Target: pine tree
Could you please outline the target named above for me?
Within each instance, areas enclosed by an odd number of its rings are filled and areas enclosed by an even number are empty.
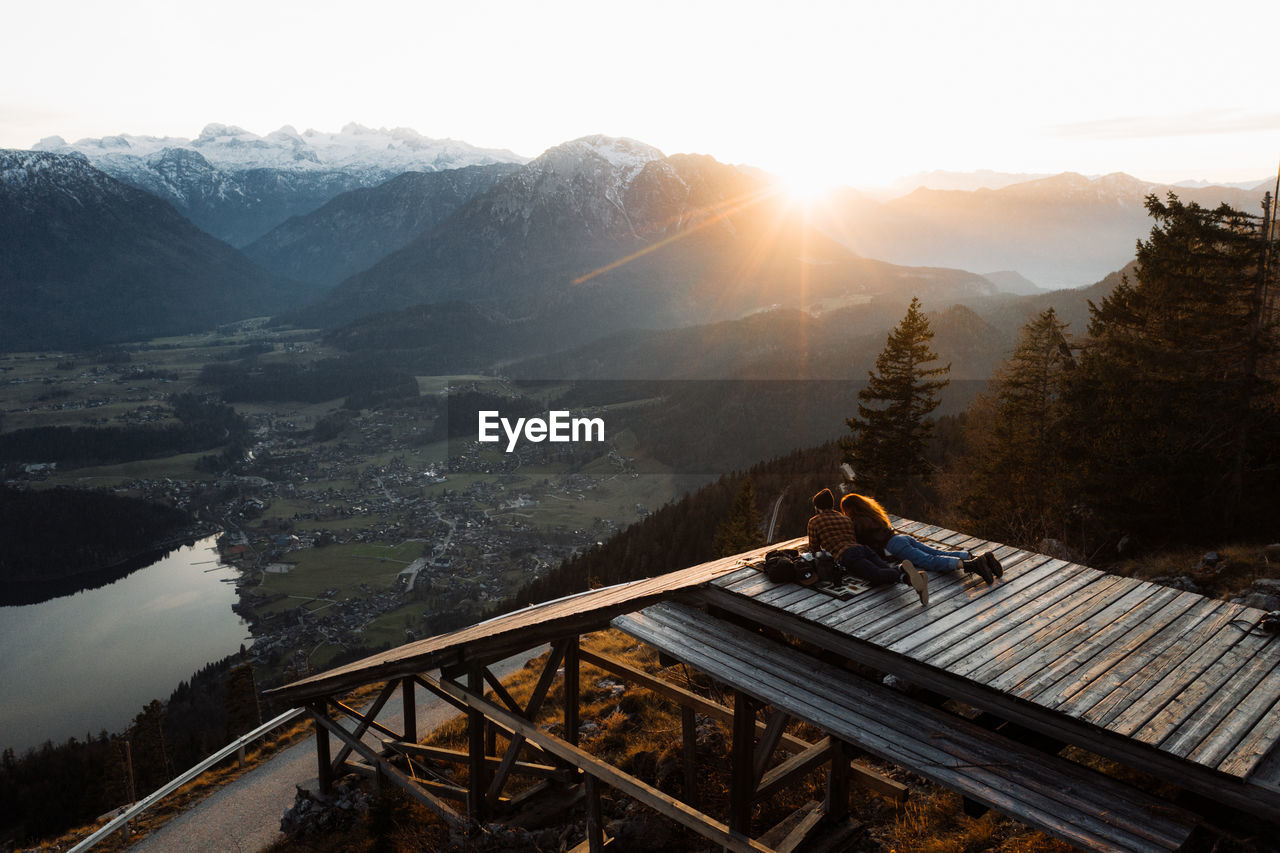
[[[231,669],[227,677],[225,697],[225,705],[227,716],[228,738],[233,739],[251,731],[262,723],[256,691],[252,663],[243,663]]]
[[[1085,498],[1116,527],[1146,531],[1177,529],[1192,520],[1202,534],[1226,531],[1275,510],[1275,387],[1269,380],[1276,343],[1263,306],[1264,282],[1260,267],[1263,246],[1253,217],[1224,205],[1214,210],[1180,202],[1172,192],[1165,203],[1149,195],[1146,207],[1156,222],[1147,241],[1139,243],[1136,283],[1126,279],[1098,305],[1091,304],[1090,336],[1071,395],[1086,467]]]
[[[1021,542],[1033,547],[1050,533],[1059,536],[1073,497],[1069,467],[1062,451],[1066,439],[1067,421],[1063,394],[1076,365],[1062,324],[1053,308],[1048,308],[1023,327],[1019,341],[1009,359],[993,376],[990,395],[972,405],[966,427],[966,488],[960,506],[977,529],[1002,541]]]
[[[730,556],[759,547],[765,543],[762,531],[762,516],[756,505],[756,497],[753,479],[748,476],[743,479],[742,484],[734,499],[729,516],[717,527],[715,535],[715,557]]]
[[[929,345],[934,335],[917,299],[913,298],[904,318],[890,333],[866,388],[859,392],[858,416],[846,420],[853,435],[843,441],[844,459],[855,469],[857,488],[875,496],[882,502],[903,512],[915,511],[919,508],[921,488],[932,478],[932,468],[924,457],[932,423],[926,419],[939,405],[938,392],[950,382],[943,377],[950,371],[950,364],[939,367],[925,367],[939,358]]]

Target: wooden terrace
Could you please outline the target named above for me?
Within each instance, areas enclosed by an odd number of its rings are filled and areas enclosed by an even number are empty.
[[[1170,850],[1183,848],[1207,824],[1234,830],[1243,819],[1280,824],[1280,638],[1257,627],[1263,612],[900,519],[898,529],[947,548],[995,552],[1005,566],[1004,578],[991,586],[959,573],[931,576],[928,608],[905,585],[867,589],[852,582],[836,591],[770,581],[750,563],[766,549],[527,608],[468,628],[407,645],[271,691],[278,698],[307,706],[316,720],[322,786],[357,753],[363,770],[395,782],[460,829],[515,811],[538,798],[573,791],[586,799],[586,851],[603,847],[598,785],[612,786],[730,850],[835,849],[854,828],[848,815],[849,785],[864,784],[887,796],[903,798],[907,791],[854,758],[873,755],[963,794],[968,808],[996,810],[1088,850]],[[538,724],[542,701],[559,678],[566,697],[576,697],[582,660],[676,701],[682,708],[686,781],[693,779],[695,714],[709,715],[732,726],[730,813],[710,816],[579,749],[577,702],[565,701],[562,739]],[[730,688],[734,707],[721,706],[627,665],[580,649],[579,636],[615,626]],[[447,699],[471,720],[468,752],[447,755],[417,745],[417,731],[392,732],[375,720],[398,689],[410,722],[417,686]],[[753,827],[752,806],[819,767],[826,767],[827,795],[776,827]],[[531,699],[521,706],[487,671],[495,660],[549,643],[553,650]],[[1183,792],[1178,797],[1158,796],[1062,757],[1065,746],[1075,746]],[[467,766],[467,784],[420,783],[407,762],[424,757]],[[345,707],[335,698],[357,686],[386,681],[382,694],[366,714]],[[918,690],[897,690],[851,671],[850,662],[898,677]],[[811,744],[783,732],[789,718],[807,721],[828,735]],[[538,778],[540,783],[514,797],[503,794],[513,773]],[[336,757],[330,751],[330,734],[342,745]],[[382,737],[374,747],[363,736],[374,731]],[[944,696],[972,709],[962,715]]]

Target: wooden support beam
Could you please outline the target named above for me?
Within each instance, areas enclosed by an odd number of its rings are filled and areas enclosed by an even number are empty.
[[[529,741],[647,806],[717,844],[737,853],[773,853],[770,849],[729,829],[726,825],[620,770],[596,758],[583,750],[532,725],[483,698],[470,693],[455,683],[441,681],[439,687],[504,726],[525,735]]]
[[[324,723],[327,719],[325,705],[322,701],[311,706],[311,712],[315,723],[316,739],[316,749],[318,769],[318,786],[322,795],[327,795],[332,791],[333,771],[331,760],[329,730]]]
[[[696,727],[696,714],[692,707],[681,704],[682,746],[684,778],[684,802],[696,808],[698,804],[696,745],[697,732]]]
[[[605,843],[598,782],[594,776],[587,774],[584,779],[585,785],[586,807],[586,839],[589,853],[602,853]]]
[[[660,679],[622,661],[582,649],[579,656],[582,660],[650,690],[695,711],[725,724],[732,724],[733,714],[731,709],[664,680]],[[896,801],[903,802],[908,798],[908,787],[870,768],[855,763],[851,768],[858,784]],[[796,755],[805,753],[815,745],[789,734],[782,734],[778,746],[788,752]],[[763,733],[765,725],[759,722],[756,730]]]
[[[834,821],[843,820],[849,813],[850,775],[850,758],[847,745],[843,741],[836,740],[828,774],[826,797],[824,805],[825,812]]]
[[[775,708],[769,718],[757,745],[753,765],[753,788],[759,783],[768,767],[769,762],[777,746],[786,724],[790,718],[790,714]]]
[[[411,797],[434,812],[456,829],[463,829],[467,824],[452,808],[425,790],[413,779],[389,762],[366,744],[356,738],[340,725],[322,714],[317,714],[315,718],[317,723],[342,741],[351,745],[354,751],[361,755],[368,763],[400,787]]]
[[[750,827],[755,785],[754,768],[755,730],[755,711],[751,698],[741,691],[734,691],[734,714],[732,731],[729,818],[728,824],[731,831],[750,837]]]
[[[762,836],[760,840],[770,846],[776,851],[792,852],[804,841],[821,822],[826,813],[823,804],[817,801],[811,801],[798,809]]]
[[[564,717],[565,739],[575,747],[578,743],[578,733],[580,722],[580,685],[579,681],[580,669],[580,650],[579,637],[575,635],[564,642]]]
[[[396,682],[390,681],[386,683],[367,713],[355,710],[334,697],[328,697],[328,701],[343,712],[360,721],[356,735],[357,739],[362,738],[369,728],[372,727],[395,739],[401,739],[399,734],[375,722],[375,718],[381,711],[395,690]],[[333,760],[332,765],[335,769],[340,768],[352,751],[350,746],[344,746]]]
[[[469,795],[467,802],[469,819],[476,825],[482,824],[487,818],[486,776],[487,772],[484,737],[485,733],[485,716],[479,709],[471,708],[468,713],[469,779],[468,784]],[[484,686],[482,667],[478,666],[472,666],[467,676],[468,687],[472,692],[483,695]]]
[[[560,653],[550,655],[546,666],[524,710],[508,695],[509,702],[503,701],[512,712],[529,721],[534,722],[548,694],[558,669],[557,662],[563,657],[567,663],[570,645],[566,642]],[[511,733],[505,755],[498,767],[486,793],[487,798],[491,804],[496,804],[525,743],[525,738],[518,733]],[[486,741],[486,754],[496,753],[492,739]],[[497,727],[491,722],[487,722],[487,732],[491,734],[495,732]],[[486,667],[484,671],[491,684],[494,680]]]
[[[451,696],[440,691],[434,684],[425,679],[420,675],[413,675],[414,682],[457,709],[460,714],[466,714],[468,709]]]
[[[512,697],[498,678],[487,667],[483,670],[485,679],[500,701],[510,710],[516,713],[520,713],[520,706],[516,700]]]
[[[834,746],[831,738],[827,737],[820,741],[805,752],[792,756],[765,774],[754,793],[758,801],[765,799],[778,790],[789,785],[797,779],[831,760],[834,753]]]
[[[387,747],[408,756],[419,759],[464,764],[470,761],[470,752],[394,741],[386,744]],[[570,781],[570,774],[565,768],[552,765],[532,762],[518,761],[514,764],[512,772],[537,778],[558,780],[566,783]],[[493,755],[486,755],[486,762],[489,767],[495,769],[501,765],[503,760]]]
[[[415,683],[413,678],[405,678],[401,680],[402,698],[402,708],[404,724],[404,734],[403,741],[414,742],[418,741]]]

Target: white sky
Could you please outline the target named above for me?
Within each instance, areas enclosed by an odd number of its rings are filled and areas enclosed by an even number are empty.
[[[165,0],[72,0],[40,5],[0,0],[0,147],[25,148],[54,133],[70,140],[120,133],[195,137],[207,122],[234,124],[263,135],[284,125],[334,132],[352,120],[371,127],[403,127],[532,156],[557,143],[591,133],[634,137],[670,153],[697,152],[786,174],[817,173],[837,182],[873,186],[905,174],[934,169],[1104,173],[1121,170],[1148,180],[1252,180],[1274,175],[1280,158],[1280,1],[1243,0],[1221,3],[1146,0],[875,2],[639,0],[625,4],[604,0],[453,2],[230,0],[196,5]]]

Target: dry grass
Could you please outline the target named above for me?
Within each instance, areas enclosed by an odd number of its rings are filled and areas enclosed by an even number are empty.
[[[961,795],[931,786],[913,786],[911,798],[898,812],[892,822],[871,828],[872,843],[864,849],[889,851],[893,853],[985,853],[997,851],[1001,853],[1070,853],[1074,847],[991,812],[975,819],[964,816]]]
[[[1280,578],[1280,562],[1270,562],[1262,555],[1266,542],[1243,542],[1225,545],[1215,549],[1222,559],[1218,572],[1200,573],[1195,570],[1201,559],[1210,549],[1187,546],[1166,549],[1159,552],[1121,561],[1109,569],[1113,573],[1145,580],[1158,577],[1189,575],[1207,595],[1225,599],[1238,594],[1256,580],[1264,578]]]

